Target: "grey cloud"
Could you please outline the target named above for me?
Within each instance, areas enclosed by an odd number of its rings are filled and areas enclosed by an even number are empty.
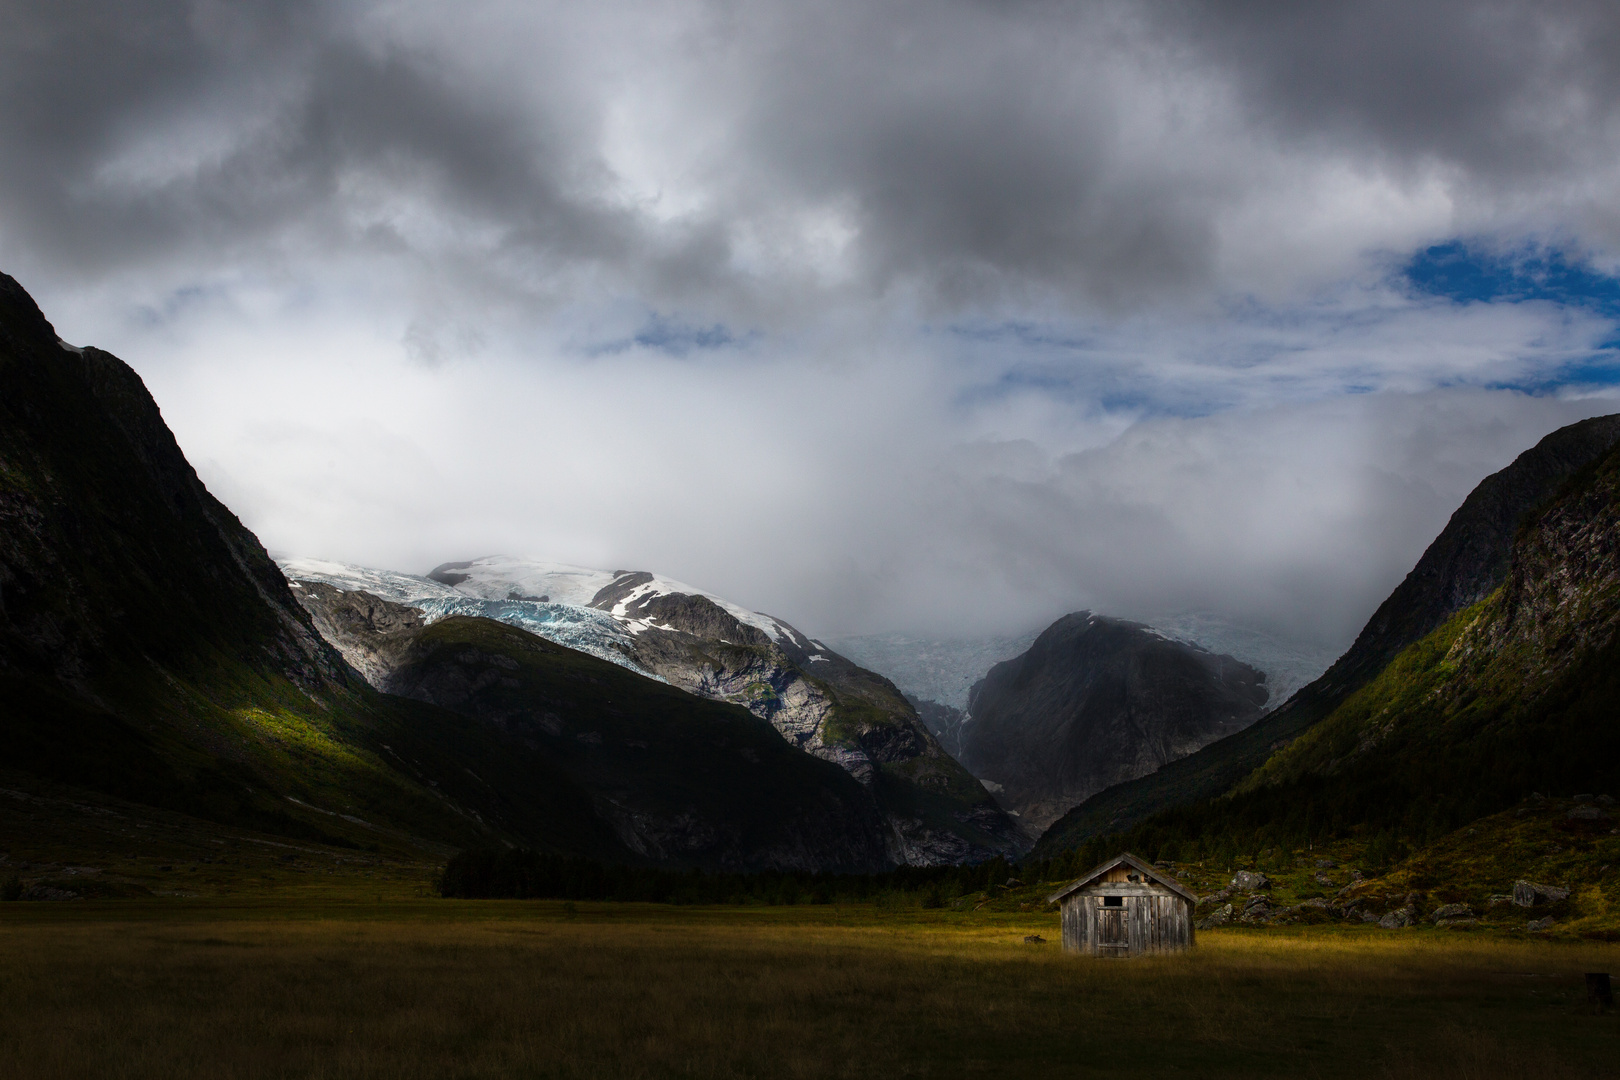
[[[1261,229],[1304,228],[1266,194],[1320,186],[1325,161],[1401,183],[1440,165],[1456,192],[1494,192],[1506,214],[1589,190],[1615,165],[1619,17],[1612,5],[1371,1],[1341,4],[1164,3],[604,5],[593,9],[492,4],[387,12],[360,4],[81,1],[11,5],[0,47],[0,197],[9,249],[80,275],[169,253],[204,271],[223,260],[270,258],[292,229],[310,243],[379,252],[393,218],[419,216],[452,240],[396,239],[425,260],[461,259],[469,289],[525,295],[573,281],[712,313],[790,311],[912,288],[949,307],[986,302],[1039,306],[1056,298],[1118,306],[1246,283],[1219,280],[1231,215],[1258,202]],[[691,206],[670,218],[618,196],[605,119],[618,107],[668,111],[646,154],[703,149],[658,182],[691,188]],[[819,213],[848,229],[846,291],[813,286],[789,234]],[[117,173],[135,147],[175,170],[148,183]],[[1349,219],[1338,263],[1391,236]],[[490,74],[479,57],[532,53]],[[619,100],[632,83],[642,104]]]
[[[1505,183],[1587,166],[1613,168],[1620,102],[1620,10],[1603,0],[1566,0],[1536,4],[1502,0],[1365,0],[1297,3],[1286,0],[1209,0],[1158,7],[1161,28],[1186,40],[1241,86],[1253,115],[1330,149],[1350,141],[1414,165],[1435,158],[1487,183]]]
[[[1033,475],[1026,453],[987,443],[910,479],[908,497],[894,502],[881,539],[860,526],[864,552],[847,571],[818,579],[835,595],[796,597],[820,625],[857,611],[871,622],[833,623],[832,630],[903,630],[948,637],[967,628],[1014,633],[1080,607],[1149,620],[1188,611],[1209,611],[1280,637],[1340,650],[1410,567],[1474,485],[1555,427],[1614,409],[1613,400],[1564,402],[1499,392],[1439,391],[1418,395],[1388,394],[1182,420],[1143,422],[1106,446],[1053,459],[1043,475]]]
[[[1352,389],[1525,384],[1607,338],[1609,327],[1555,313],[1420,303],[1369,283],[1368,252],[1399,253],[1455,232],[1566,232],[1591,249],[1610,244],[1616,167],[1620,9],[1595,3],[884,2],[339,4],[304,0],[17,0],[0,8],[0,250],[69,335],[116,349],[148,377],[186,446],[272,545],[413,569],[502,547],[535,555],[651,566],[828,632],[968,626],[1023,630],[1028,619],[1088,605],[1126,615],[1204,604],[1296,633],[1339,641],[1410,564],[1472,482],[1553,427],[1601,405],[1462,391],[1320,403]],[[1117,434],[1136,414],[1242,408],[1240,416],[1146,422],[1099,451],[1074,428]],[[1232,313],[1270,282],[1289,297]]]

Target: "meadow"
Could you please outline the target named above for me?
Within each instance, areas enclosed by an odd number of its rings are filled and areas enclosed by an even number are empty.
[[[1588,1010],[1582,973],[1620,969],[1620,948],[1607,943],[1530,941],[1463,931],[1312,927],[1204,932],[1191,955],[1124,961],[1079,960],[1058,951],[1056,916],[1045,912],[976,912],[859,905],[719,907],[412,898],[402,889],[363,899],[319,895],[0,904],[0,1075],[20,1077],[1072,1077],[1137,1072],[1204,1077],[1602,1077],[1620,1072],[1620,1017]]]

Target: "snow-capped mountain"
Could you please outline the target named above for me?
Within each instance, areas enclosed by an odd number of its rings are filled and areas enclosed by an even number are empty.
[[[520,627],[537,635],[654,678],[660,678],[631,658],[633,635],[646,625],[588,606],[591,595],[578,588],[567,591],[568,583],[602,572],[552,564],[528,564],[548,567],[549,576],[565,587],[552,589],[562,598],[554,602],[549,593],[518,595],[487,595],[521,593],[515,585],[503,587],[491,577],[465,589],[431,577],[306,558],[286,558],[277,562],[290,582],[317,581],[348,591],[363,591],[392,602],[406,604],[421,610],[430,622],[452,615],[483,616]]]
[[[321,582],[349,592],[362,591],[419,609],[430,622],[454,614],[492,618],[669,683],[698,696],[739,704],[773,725],[787,742],[814,756],[837,763],[873,792],[890,827],[890,858],[908,864],[956,862],[1016,851],[1028,840],[964,768],[943,751],[910,704],[888,680],[862,668],[786,623],[691,586],[644,571],[611,571],[499,556],[440,565],[424,577],[309,559],[286,558],[279,563],[290,581]]]

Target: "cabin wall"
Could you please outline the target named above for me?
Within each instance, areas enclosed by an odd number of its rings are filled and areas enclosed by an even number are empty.
[[[1179,895],[1154,888],[1139,889],[1123,897],[1127,948],[1124,955],[1131,956],[1186,949],[1195,944],[1191,906]],[[1061,908],[1062,946],[1065,951],[1087,955],[1120,955],[1117,950],[1101,948],[1098,936],[1099,915],[1103,895],[1119,895],[1119,889],[1085,889],[1065,897]],[[1098,885],[1114,884],[1099,880]]]

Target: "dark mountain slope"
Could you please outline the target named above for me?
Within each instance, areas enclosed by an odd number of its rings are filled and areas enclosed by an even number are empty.
[[[80,686],[112,665],[137,657],[155,663],[191,667],[219,654],[263,666],[310,690],[345,684],[341,665],[312,629],[257,539],[201,486],[136,374],[114,357],[97,349],[68,350],[14,279],[0,275],[0,521],[0,662],[7,671],[48,673]]]
[[[106,352],[66,348],[17,282],[0,274],[0,737],[7,748],[2,767],[237,826],[346,843],[373,843],[383,839],[456,845],[506,835],[564,850],[614,850],[613,834],[591,813],[588,800],[543,762],[518,763],[492,732],[450,712],[382,698],[353,675],[317,632],[255,537],[202,487],[135,372]],[[468,780],[472,764],[480,765],[489,783]]]
[[[1620,791],[1620,455],[1620,448],[1575,475],[1551,504],[1533,514],[1514,544],[1504,585],[1407,649],[1327,717],[1238,784],[1231,795],[1159,815],[1135,829],[1130,838],[1158,852],[1249,852],[1274,845],[1286,849],[1343,836],[1389,833],[1424,844],[1460,826],[1507,809],[1532,792]],[[1614,824],[1609,813],[1591,805],[1564,822],[1572,844],[1592,830],[1606,835]]]
[[[949,864],[1017,854],[1029,840],[966,769],[942,749],[909,700],[887,679],[856,664],[772,616],[776,640],[754,626],[746,625],[707,596],[678,593],[636,594],[652,577],[648,573],[627,573],[592,599],[591,606],[658,623],[635,636],[632,656],[647,669],[698,695],[739,703],[774,726],[790,743],[817,757],[837,763],[869,788],[882,808],[890,835],[890,857],[897,863],[917,865]]]
[[[1170,807],[1196,802],[1227,792],[1276,751],[1319,722],[1387,666],[1400,652],[1500,585],[1508,570],[1515,534],[1525,514],[1547,501],[1570,476],[1604,454],[1620,439],[1620,415],[1587,420],[1556,431],[1475,488],[1403,582],[1379,608],[1350,649],[1326,673],[1248,729],[1214,743],[1147,776],[1099,793],[1055,823],[1036,849],[1043,852],[1072,848],[1090,837],[1124,829]]]
[[[838,764],[869,789],[884,813],[892,861],[909,865],[942,865],[1013,855],[1027,847],[1028,837],[964,767],[943,750],[911,704],[890,681],[849,661],[785,622],[645,571],[597,571],[497,556],[440,565],[427,577],[488,608],[460,614],[486,614],[547,635],[553,613],[543,610],[550,599],[603,613],[626,631],[603,643],[642,670],[698,696],[740,705],[772,725],[788,743],[808,755]],[[400,577],[375,571],[333,575],[312,565],[313,576],[341,588],[355,588],[354,579]],[[425,601],[435,613],[443,613],[445,596]]]
[[[1000,800],[1039,830],[1085,798],[1113,784],[1144,775],[1254,721],[1265,702],[1264,674],[1234,659],[1165,638],[1143,625],[1082,612],[1065,616],[1042,633],[1026,653],[997,665],[970,692],[969,718],[960,728],[964,764],[977,776],[998,785]]]
[[[839,796],[864,797],[839,770],[792,752],[747,713],[721,720],[683,714],[687,695],[648,683],[660,695],[636,722],[694,726],[692,740],[749,747],[735,727],[791,758],[792,767],[763,770],[740,753],[716,753],[707,770],[671,752],[664,767],[687,769],[691,783],[740,792],[732,808],[747,819],[732,849],[688,845],[678,855],[622,844],[622,819],[604,809],[601,786],[588,790],[575,777],[595,776],[558,747],[520,737],[478,717],[373,690],[326,642],[256,539],[199,483],[136,374],[108,353],[65,347],[19,285],[0,276],[0,746],[0,773],[92,790],[230,828],[433,856],[458,846],[507,842],[612,860],[671,857],[718,865],[849,865],[865,856],[845,857],[852,814]],[[601,710],[586,689],[571,697],[565,724],[586,723]],[[454,667],[455,650],[445,663],[418,656],[424,679]],[[627,770],[618,780],[633,789],[650,774]]]
[[[740,706],[704,699],[494,620],[456,616],[427,625],[415,609],[317,582],[298,582],[300,596],[321,630],[378,688],[475,718],[551,763],[589,795],[594,808],[626,848],[652,861],[741,869],[874,870],[886,865],[884,825],[875,802],[858,782],[832,763],[806,756],[785,742],[771,726]]]

